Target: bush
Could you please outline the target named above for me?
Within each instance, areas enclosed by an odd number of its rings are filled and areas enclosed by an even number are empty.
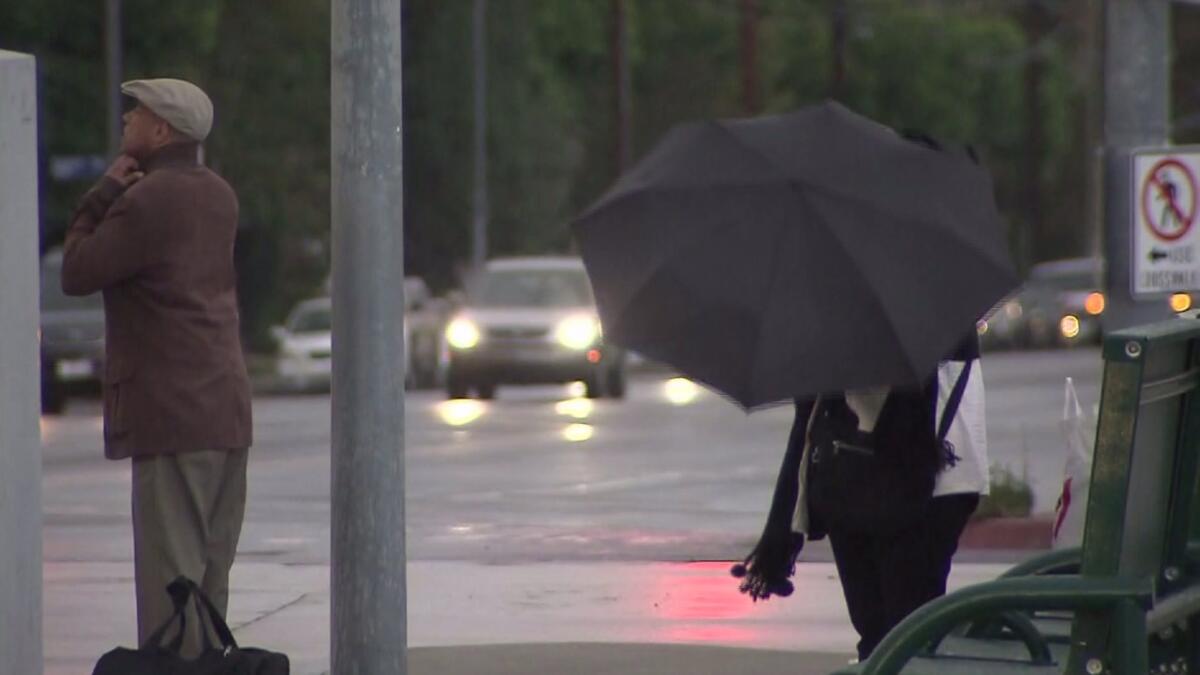
[[[990,494],[982,497],[979,505],[972,517],[975,520],[1002,517],[1024,517],[1031,513],[1033,501],[1032,488],[1006,467],[993,464],[991,470]]]

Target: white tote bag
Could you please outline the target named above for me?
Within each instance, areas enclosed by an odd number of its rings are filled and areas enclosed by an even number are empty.
[[[1062,489],[1056,507],[1052,543],[1053,548],[1066,548],[1081,545],[1083,535],[1092,467],[1093,450],[1095,435],[1095,419],[1085,412],[1079,402],[1072,378],[1067,377],[1065,383],[1063,416],[1060,426],[1064,440],[1065,458]]]

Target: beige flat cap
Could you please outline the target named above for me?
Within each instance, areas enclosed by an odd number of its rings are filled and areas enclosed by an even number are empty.
[[[169,78],[159,78],[127,81],[121,85],[121,92],[135,99],[158,115],[178,131],[197,141],[204,141],[211,130],[213,119],[213,105],[208,96],[197,86],[187,81]]]

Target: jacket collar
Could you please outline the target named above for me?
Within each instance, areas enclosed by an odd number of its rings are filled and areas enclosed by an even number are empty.
[[[149,173],[159,169],[168,168],[194,167],[199,164],[198,153],[200,144],[193,142],[180,142],[164,146],[151,153],[141,164],[144,171]]]

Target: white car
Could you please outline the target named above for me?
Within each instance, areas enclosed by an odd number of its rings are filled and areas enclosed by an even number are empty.
[[[473,389],[482,399],[492,398],[499,384],[584,381],[588,398],[625,396],[625,351],[605,342],[587,274],[580,259],[568,257],[530,257],[492,260],[467,283],[465,305],[446,327],[445,340],[448,347],[447,393],[450,398],[464,398]]]
[[[330,298],[317,298],[299,303],[290,313],[284,325],[274,327],[273,334],[279,344],[279,354],[276,363],[276,374],[290,389],[324,389],[329,387],[332,373],[332,307]]]

